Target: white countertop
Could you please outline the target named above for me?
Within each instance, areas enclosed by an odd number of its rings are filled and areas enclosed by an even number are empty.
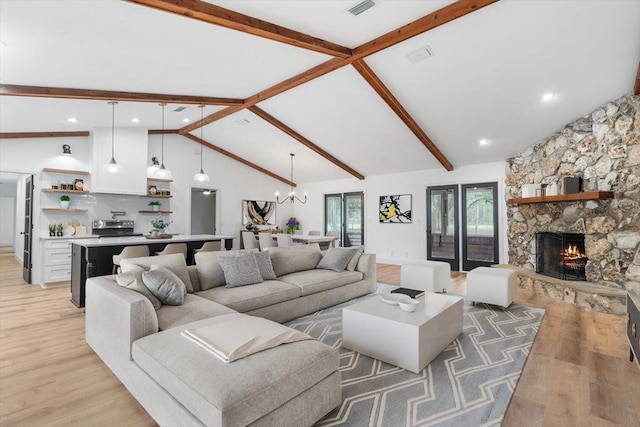
[[[132,245],[144,244],[165,243],[187,242],[194,241],[209,241],[233,239],[235,237],[233,236],[199,234],[201,235],[176,235],[171,238],[165,239],[148,239],[143,236],[113,237],[99,238],[83,239],[73,243],[81,246],[88,247],[113,246]]]
[[[96,239],[100,237],[96,235],[83,235],[81,236],[42,236],[41,235],[40,240],[60,240],[79,239]]]

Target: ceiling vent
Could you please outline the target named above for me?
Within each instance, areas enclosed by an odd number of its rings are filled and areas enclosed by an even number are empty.
[[[251,121],[246,118],[242,118],[240,119],[235,121],[235,123],[239,126],[245,126],[251,123]]]
[[[375,6],[375,2],[371,0],[365,0],[348,10],[348,12],[356,16],[360,14],[374,6]]]
[[[180,107],[178,107],[172,111],[176,112],[181,112],[183,111],[188,107],[182,106]]]
[[[424,60],[433,56],[434,55],[433,51],[430,46],[425,46],[421,48],[407,54],[407,56],[411,63],[416,63]]]

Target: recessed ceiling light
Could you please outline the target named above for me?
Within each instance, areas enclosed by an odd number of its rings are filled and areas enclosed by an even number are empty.
[[[72,123],[76,123],[78,122],[77,118],[73,117],[69,117],[67,120],[67,122]]]
[[[140,121],[140,119],[134,117],[134,118],[131,119],[131,122],[135,123],[139,123]]]
[[[190,119],[188,118],[183,118],[182,122],[187,123],[191,122],[190,121]]]
[[[552,92],[548,92],[544,94],[541,99],[542,102],[549,102],[553,100],[555,96]]]
[[[485,146],[489,145],[489,140],[482,138],[484,139],[479,140],[479,145],[481,146]]]

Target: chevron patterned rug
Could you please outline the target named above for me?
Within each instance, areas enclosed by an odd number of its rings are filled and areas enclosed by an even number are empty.
[[[463,333],[421,372],[416,374],[347,349],[341,348],[342,338],[341,311],[343,307],[388,291],[395,287],[381,284],[375,293],[291,321],[286,325],[307,333],[320,341],[340,350],[342,379],[343,403],[317,424],[323,426],[371,426],[388,427],[411,426],[499,426],[506,410],[544,315],[544,310],[512,304],[507,310],[484,304],[471,305],[465,301]]]

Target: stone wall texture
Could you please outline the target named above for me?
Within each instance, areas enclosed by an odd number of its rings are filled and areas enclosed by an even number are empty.
[[[613,200],[509,205],[507,210],[508,224],[509,264],[535,271],[535,233],[541,231],[584,233],[587,256],[587,281],[604,287],[640,292],[640,96],[627,96],[612,101],[568,125],[563,129],[508,161],[506,185],[506,198],[522,197],[521,186],[527,183],[559,184],[564,176],[582,176],[584,180],[584,191],[614,191]]]

